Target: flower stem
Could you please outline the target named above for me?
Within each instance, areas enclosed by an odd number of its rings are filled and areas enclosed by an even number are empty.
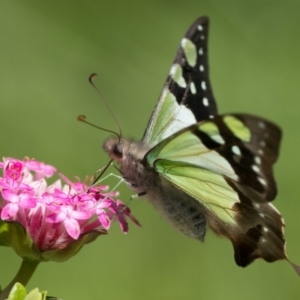
[[[38,261],[33,261],[23,260],[21,265],[16,275],[6,288],[1,291],[0,296],[0,300],[3,300],[7,298],[12,288],[16,282],[20,283],[24,286],[26,286],[34,272],[37,267],[39,263]]]

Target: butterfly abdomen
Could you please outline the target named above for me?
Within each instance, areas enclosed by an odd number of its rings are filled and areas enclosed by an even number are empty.
[[[147,185],[147,192],[145,196],[154,206],[157,209],[169,220],[172,225],[186,236],[197,239],[203,243],[206,232],[206,217],[204,213],[204,208],[201,203],[198,202],[182,191],[176,188],[169,182],[159,176],[155,176],[160,179],[152,185]]]

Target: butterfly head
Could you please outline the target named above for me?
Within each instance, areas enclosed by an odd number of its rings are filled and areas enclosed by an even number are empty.
[[[124,150],[123,143],[123,139],[118,137],[110,137],[103,143],[103,147],[104,149],[109,155],[111,159],[120,163],[122,161]]]
[[[152,148],[150,144],[140,141],[136,141],[128,139],[117,137],[111,137],[105,140],[103,144],[103,148],[108,154],[111,159],[122,165],[126,164],[130,164],[131,160],[142,160],[148,151]]]

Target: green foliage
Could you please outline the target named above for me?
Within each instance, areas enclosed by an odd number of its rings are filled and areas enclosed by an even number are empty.
[[[33,289],[33,290],[28,293],[27,293],[26,289],[22,284],[18,283],[16,283],[13,287],[9,295],[7,300],[46,300],[46,298],[47,292],[39,292],[38,288]]]
[[[97,231],[93,231],[87,234],[82,235],[79,239],[72,243],[68,245],[62,245],[65,247],[60,249],[44,251],[42,252],[36,247],[28,233],[25,230],[23,226],[18,223],[14,222],[4,222],[0,219],[0,246],[5,246],[12,247],[13,249],[22,259],[30,261],[48,261],[63,262],[69,259],[76,254],[84,245],[89,243],[93,241],[103,233]]]

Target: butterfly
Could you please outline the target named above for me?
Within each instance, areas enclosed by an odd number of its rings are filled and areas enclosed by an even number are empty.
[[[209,79],[208,50],[208,36],[209,18],[201,17],[193,23],[181,41],[180,45],[164,86],[141,141],[128,140],[121,137],[110,137],[104,142],[103,147],[113,161],[117,163],[122,176],[129,186],[138,196],[147,198],[175,227],[185,235],[203,242],[208,227],[217,234],[230,240],[234,249],[234,257],[237,265],[245,267],[259,257],[270,263],[280,259],[287,259],[299,274],[300,269],[289,261],[285,252],[284,221],[280,213],[272,204],[277,192],[272,166],[278,158],[281,132],[278,126],[262,118],[247,114],[227,114],[219,115]]]

